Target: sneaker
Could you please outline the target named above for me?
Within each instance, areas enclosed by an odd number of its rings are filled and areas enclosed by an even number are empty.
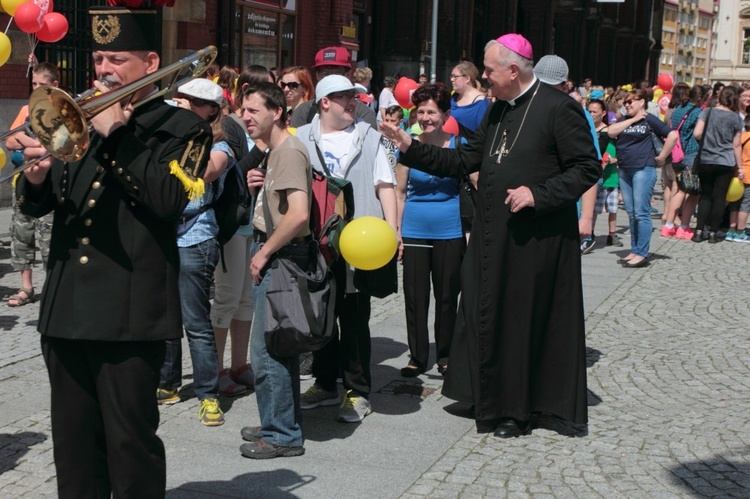
[[[606,245],[609,246],[622,247],[623,245],[618,235],[614,234],[613,235],[609,235],[607,236]]]
[[[307,352],[307,353],[300,355],[300,380],[308,380],[313,378],[312,373],[313,355],[311,352]]]
[[[263,438],[263,434],[259,425],[254,427],[243,427],[241,430],[241,435],[244,441],[255,442]]]
[[[660,236],[666,238],[674,237],[676,234],[677,228],[674,226],[669,227],[665,225],[661,228]]]
[[[364,418],[372,412],[370,401],[362,396],[356,395],[349,389],[339,409],[337,420],[340,422],[355,423],[361,422]]]
[[[580,248],[581,254],[584,255],[589,253],[593,250],[595,243],[595,236],[591,236],[586,238],[582,241]]]
[[[720,242],[724,240],[723,237],[725,236],[718,235],[716,231],[714,233],[713,231],[708,233],[708,242],[711,243],[715,243],[713,244]]]
[[[207,426],[218,426],[224,424],[225,420],[224,419],[223,412],[220,408],[217,399],[213,398],[201,400],[201,405],[198,416],[202,423]]]
[[[705,239],[703,236],[703,232],[705,231],[699,230],[695,230],[694,233],[693,237],[690,239],[694,242],[699,243],[705,241],[708,237],[707,233]]]
[[[684,227],[680,227],[676,229],[675,238],[683,240],[689,240],[693,238],[694,234],[694,232],[689,227],[683,228]]]
[[[727,231],[724,237],[724,240],[729,242],[733,242],[734,240],[738,235],[736,232],[732,231]]]
[[[327,391],[314,384],[305,393],[301,394],[300,401],[300,405],[301,409],[311,409],[324,406],[333,406],[338,405],[341,401],[338,391]]]
[[[268,443],[264,440],[259,440],[240,445],[240,452],[245,457],[253,459],[270,459],[278,457],[287,457],[300,456],[304,454],[305,450],[303,446],[289,447],[279,446]]]
[[[177,389],[157,388],[156,393],[157,404],[164,405],[171,405],[176,403],[180,401]]]
[[[733,242],[746,243],[750,243],[750,235],[744,232],[738,234],[736,234],[733,240]]]

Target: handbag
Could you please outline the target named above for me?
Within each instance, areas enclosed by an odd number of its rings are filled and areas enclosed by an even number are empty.
[[[703,149],[703,145],[707,131],[707,127],[710,117],[711,109],[707,113],[704,129],[704,132],[699,142],[698,152],[697,153],[692,167],[687,167],[681,172],[676,174],[676,179],[680,190],[689,194],[696,195],[701,195],[701,186],[699,177],[697,173],[700,162],[700,157]]]
[[[318,350],[327,344],[333,334],[335,319],[334,313],[336,290],[336,282],[316,242],[311,240],[303,243],[292,243],[280,249],[274,256],[270,266],[271,272],[266,293],[265,341],[268,352],[273,356],[281,358],[294,357],[303,353]],[[264,189],[263,208],[268,238],[274,233],[266,194]]]

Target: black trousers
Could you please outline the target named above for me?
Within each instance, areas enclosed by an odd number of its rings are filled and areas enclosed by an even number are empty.
[[[42,335],[41,342],[51,384],[51,416],[59,498],[123,498],[127,497],[150,498],[164,498],[166,485],[166,463],[163,443],[156,434],[160,418],[155,396],[159,378],[159,370],[164,360],[166,342],[116,342],[60,339]]]
[[[466,246],[465,237],[455,239],[441,240],[404,238],[403,267],[403,283],[408,341],[411,359],[422,368],[428,369],[429,351],[428,316],[430,297],[430,276],[432,279],[432,286],[436,305],[434,327],[436,350],[436,362],[440,365],[447,365],[457,315],[458,297],[460,290],[460,269]]]
[[[341,372],[344,386],[347,390],[351,390],[368,399],[372,385],[370,368],[371,350],[371,338],[369,324],[371,312],[371,296],[363,293],[346,293],[346,272],[344,259],[339,259],[333,266],[337,288],[336,305],[335,312],[337,319],[332,338],[323,348],[313,354],[312,373],[318,385],[325,390],[332,391],[336,389],[336,379]]]
[[[734,168],[720,165],[700,164],[698,173],[701,184],[701,196],[699,204],[696,229],[704,230],[704,227],[709,227],[710,231],[716,231],[720,228],[726,204],[726,195],[729,185],[734,174]]]

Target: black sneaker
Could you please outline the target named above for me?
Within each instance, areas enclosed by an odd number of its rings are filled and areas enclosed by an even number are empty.
[[[692,236],[691,241],[698,243],[702,242],[708,238],[707,234],[705,239],[703,236],[703,231],[701,230],[695,230],[694,233],[693,238]]]
[[[719,237],[716,232],[712,232],[708,233],[708,242],[712,244],[719,243],[717,242],[723,241],[724,237]]]
[[[590,253],[593,249],[595,245],[595,236],[592,235],[584,239],[581,244],[580,247],[581,254],[584,255]]]
[[[609,235],[607,236],[606,245],[609,246],[622,247],[623,245],[618,235],[614,234],[613,235]]]
[[[265,440],[261,439],[256,441],[240,445],[240,451],[243,456],[253,459],[269,459],[279,457],[287,457],[300,456],[304,454],[305,450],[303,446],[293,447],[288,447],[278,446],[268,443]]]

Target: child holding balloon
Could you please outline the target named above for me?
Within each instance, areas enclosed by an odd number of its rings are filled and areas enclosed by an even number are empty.
[[[743,175],[744,192],[739,202],[739,209],[737,215],[736,231],[731,241],[736,242],[746,243],[750,242],[750,236],[746,231],[747,222],[750,211],[750,188],[747,186],[750,185],[750,114],[746,114],[744,118],[744,131],[741,136],[741,171]]]

